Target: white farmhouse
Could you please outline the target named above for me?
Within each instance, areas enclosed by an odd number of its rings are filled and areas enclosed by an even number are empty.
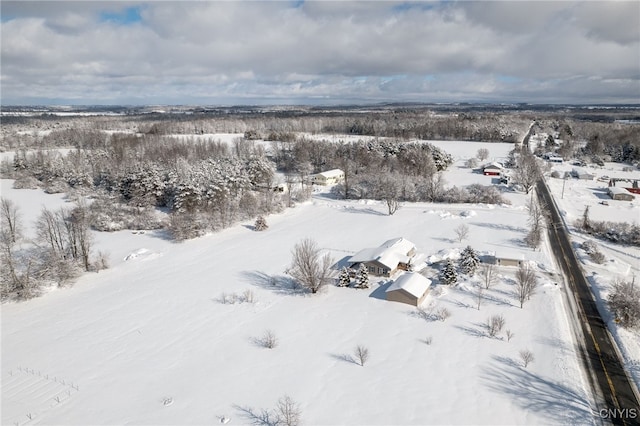
[[[313,184],[320,185],[331,185],[335,184],[344,180],[345,176],[343,171],[339,169],[334,169],[326,171],[312,175],[311,176],[311,180]]]

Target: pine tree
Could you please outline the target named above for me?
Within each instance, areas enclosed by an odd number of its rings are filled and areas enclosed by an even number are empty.
[[[448,285],[452,285],[456,283],[458,278],[457,277],[457,272],[453,262],[450,258],[445,265],[441,273],[441,281]]]
[[[262,231],[268,229],[268,226],[266,221],[264,217],[262,216],[258,216],[255,223],[254,228],[257,231]]]
[[[336,284],[340,287],[347,287],[350,285],[351,279],[348,269],[345,267],[343,267],[339,274],[338,279],[338,284]]]
[[[467,246],[463,251],[460,258],[459,263],[460,270],[461,272],[470,276],[473,276],[478,266],[479,262],[479,258],[475,250],[471,246]]]
[[[367,268],[362,263],[359,270],[357,274],[355,287],[358,288],[369,288],[369,281]]]

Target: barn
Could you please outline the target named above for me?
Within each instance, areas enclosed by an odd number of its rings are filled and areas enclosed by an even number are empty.
[[[423,302],[429,291],[432,281],[420,274],[415,272],[404,272],[387,288],[385,293],[387,301],[394,301],[408,304],[414,306],[418,306]]]

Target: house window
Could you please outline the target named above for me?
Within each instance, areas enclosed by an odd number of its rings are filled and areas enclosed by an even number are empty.
[[[376,268],[372,266],[368,266],[368,272],[371,273],[375,274],[376,272]]]

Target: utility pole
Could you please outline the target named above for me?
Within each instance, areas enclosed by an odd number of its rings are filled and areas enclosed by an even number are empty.
[[[564,194],[565,186],[567,179],[566,175],[563,179],[563,183],[561,199],[565,198],[564,197]]]

